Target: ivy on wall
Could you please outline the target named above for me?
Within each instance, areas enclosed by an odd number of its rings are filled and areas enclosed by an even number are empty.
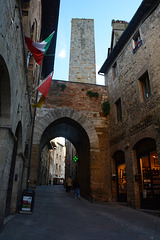
[[[62,90],[60,91],[64,91],[67,86],[65,85],[67,84],[61,84],[57,83],[57,87],[58,87]]]
[[[99,97],[99,93],[97,92],[87,91],[87,95],[92,99],[92,97],[98,98]]]
[[[104,116],[107,116],[109,114],[110,110],[110,105],[109,101],[104,101],[106,102],[103,102],[102,106],[102,110],[104,114]]]

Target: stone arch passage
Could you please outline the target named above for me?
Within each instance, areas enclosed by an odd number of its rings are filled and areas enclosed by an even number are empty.
[[[53,109],[51,108],[45,109],[44,108],[42,112],[40,109],[37,109],[36,124],[34,134],[33,144],[39,144],[40,142],[41,137],[42,133],[46,128],[46,126],[48,126],[53,122],[61,118],[68,118],[72,119],[80,125],[82,126],[82,127],[86,132],[89,138],[90,146],[91,149],[99,150],[99,141],[98,136],[95,129],[92,124],[83,113],[80,112],[71,108],[65,107],[61,107],[63,108],[59,108]]]
[[[93,190],[91,190],[91,182],[96,181],[95,172],[95,167],[96,159],[98,159],[100,154],[99,147],[99,138],[95,129],[91,121],[87,117],[84,113],[78,111],[67,107],[52,109],[54,108],[45,108],[42,110],[37,109],[37,113],[36,118],[34,134],[32,149],[31,162],[30,166],[31,166],[30,174],[29,175],[30,187],[35,188],[37,181],[36,177],[38,174],[37,170],[38,168],[38,162],[40,158],[40,153],[43,147],[48,140],[59,136],[64,137],[70,141],[75,147],[79,155],[81,162],[79,169],[81,177],[81,185],[83,189],[82,193],[84,197],[88,198],[90,199],[93,194]],[[97,186],[95,182],[95,186]]]
[[[78,110],[74,108],[66,107],[57,107],[51,104],[47,107],[43,107],[42,109],[37,109],[34,132],[31,158],[30,163],[29,186],[34,190],[37,184],[37,176],[38,164],[40,157],[40,152],[48,137],[48,139],[55,137],[65,136],[75,147],[79,153],[81,162],[80,172],[81,178],[81,186],[83,186],[83,196],[88,199],[92,201],[97,200],[107,201],[111,201],[111,176],[109,171],[110,167],[110,163],[109,138],[108,126],[106,123],[106,119],[97,112],[93,114],[93,111]],[[49,135],[54,132],[52,137]]]
[[[57,137],[63,137],[69,140],[75,147],[79,157],[79,175],[80,179],[81,193],[83,197],[89,198],[90,174],[89,168],[90,162],[89,164],[90,154],[90,145],[88,136],[86,132],[82,126],[74,120],[70,118],[64,117],[55,121],[48,126],[44,131],[41,138],[40,143],[39,152],[39,156],[40,156],[41,151],[47,142]],[[39,182],[38,179],[37,182]],[[38,175],[39,177],[39,172]]]

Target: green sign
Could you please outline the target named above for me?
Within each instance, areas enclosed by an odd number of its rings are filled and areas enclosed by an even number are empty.
[[[78,157],[76,156],[72,159],[76,162],[78,161]]]

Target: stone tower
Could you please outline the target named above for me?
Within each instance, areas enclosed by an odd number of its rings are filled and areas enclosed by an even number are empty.
[[[95,56],[95,50],[94,29],[94,20],[92,19],[72,19],[71,38],[70,56],[69,73],[69,81],[76,82],[87,83],[96,84],[96,77]]]

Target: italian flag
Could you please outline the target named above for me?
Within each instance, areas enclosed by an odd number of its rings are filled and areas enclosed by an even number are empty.
[[[34,42],[33,40],[25,36],[25,41],[27,45],[28,48],[34,57],[34,58],[37,63],[37,64],[41,65],[42,61],[42,60],[48,49],[50,45],[52,38],[54,34],[54,32],[52,32],[45,40],[39,43]]]
[[[39,100],[36,104],[35,104],[31,106],[41,108],[47,96],[51,83],[53,75],[53,72],[51,72],[44,80],[41,84],[38,85],[34,91],[37,90],[42,93],[42,94]]]

